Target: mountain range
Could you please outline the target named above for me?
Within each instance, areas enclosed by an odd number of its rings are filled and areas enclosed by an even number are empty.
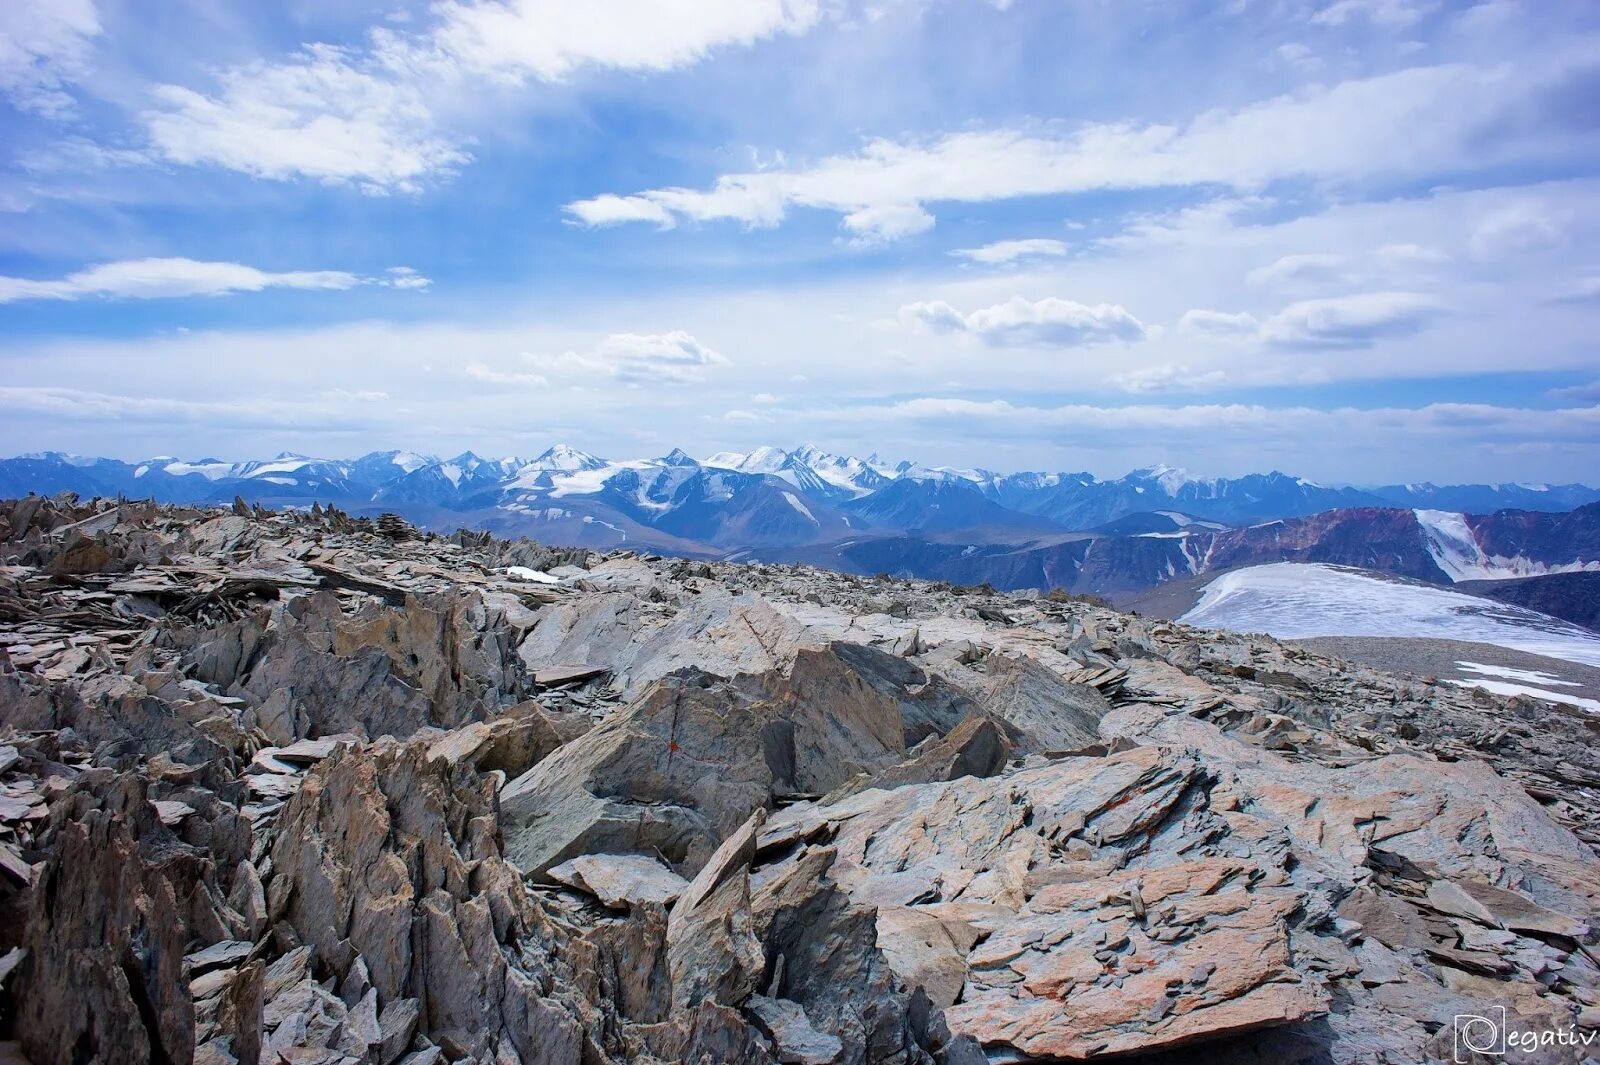
[[[274,507],[332,504],[356,514],[399,513],[421,526],[447,531],[463,525],[552,543],[602,548],[625,547],[690,557],[809,562],[855,573],[887,573],[1009,588],[1048,587],[1115,595],[1193,576],[1269,561],[1317,561],[1353,565],[1440,583],[1600,569],[1600,491],[1581,485],[1522,484],[1334,486],[1278,472],[1203,479],[1169,466],[1148,467],[1108,481],[1085,473],[1000,473],[840,455],[812,447],[719,453],[698,461],[680,449],[653,459],[611,461],[568,446],[555,446],[532,459],[481,457],[470,452],[446,459],[404,451],[378,451],[350,461],[290,454],[242,462],[164,457],[134,462],[48,452],[0,460],[0,496],[70,492],[184,503],[225,503],[237,498]]]

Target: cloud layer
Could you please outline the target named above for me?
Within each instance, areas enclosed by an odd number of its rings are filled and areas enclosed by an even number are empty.
[[[664,229],[683,222],[736,221],[749,226],[775,226],[795,207],[835,211],[853,233],[893,239],[931,226],[930,203],[973,203],[1104,190],[1216,185],[1249,191],[1292,177],[1361,182],[1441,168],[1488,166],[1527,146],[1491,135],[1518,106],[1569,82],[1585,83],[1600,62],[1590,54],[1556,58],[1539,70],[1523,72],[1497,66],[1450,64],[1417,67],[1262,100],[1242,108],[1204,111],[1182,125],[1095,122],[1065,133],[1006,128],[957,133],[926,141],[871,140],[856,154],[831,156],[809,166],[722,175],[710,188],[661,187],[629,195],[605,194],[566,205],[572,217],[590,226],[644,220]],[[1575,145],[1585,138],[1576,132],[1567,138]]]
[[[499,369],[478,361],[465,366],[467,376],[492,384],[529,387],[548,387],[552,380],[582,385],[611,381],[628,386],[685,384],[701,380],[706,368],[727,364],[727,359],[682,330],[656,334],[619,333],[605,337],[591,350],[547,354],[526,352],[521,355],[515,369]]]
[[[303,271],[271,272],[236,263],[198,261],[186,258],[154,258],[99,264],[58,279],[41,280],[0,276],[0,304],[28,300],[75,300],[96,296],[132,299],[145,299],[214,296],[272,288],[346,290],[365,283],[412,289],[426,288],[430,281],[409,267],[392,267],[384,278],[366,278],[344,271]]]

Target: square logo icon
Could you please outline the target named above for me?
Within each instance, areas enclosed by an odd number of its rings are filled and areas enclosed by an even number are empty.
[[[1454,1062],[1463,1065],[1486,1058],[1503,1057],[1507,1051],[1507,1022],[1506,1007],[1487,1007],[1482,1013],[1456,1014],[1453,1021],[1454,1039]]]

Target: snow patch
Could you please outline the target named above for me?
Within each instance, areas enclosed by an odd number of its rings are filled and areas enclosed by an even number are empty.
[[[788,492],[783,492],[783,497],[789,504],[792,507],[814,524],[821,525],[809,509],[793,494]]]
[[[1577,682],[1564,680],[1546,672],[1520,669],[1483,664],[1467,661],[1457,661],[1456,665],[1461,671],[1526,683],[1547,686],[1583,687]]]
[[[1575,625],[1523,608],[1418,583],[1379,578],[1361,571],[1323,564],[1276,563],[1239,569],[1219,576],[1206,586],[1198,603],[1179,620],[1202,627],[1262,632],[1284,639],[1330,636],[1420,637],[1486,643],[1600,668],[1600,637]]]
[[[557,584],[561,583],[559,578],[553,576],[543,571],[521,566],[509,566],[504,571],[510,576],[519,580],[545,584]]]
[[[1504,696],[1525,696],[1546,702],[1571,705],[1593,713],[1600,713],[1600,700],[1590,699],[1516,683],[1483,679],[1448,680],[1447,683],[1460,687],[1471,687],[1485,690]]]

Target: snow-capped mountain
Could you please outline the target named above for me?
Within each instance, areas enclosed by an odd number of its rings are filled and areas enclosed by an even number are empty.
[[[1569,510],[1595,500],[1595,491],[1580,484],[1510,483],[1440,486],[1425,482],[1370,488],[1369,493],[1390,504],[1420,508],[1472,513],[1489,513],[1503,508],[1546,512]]]
[[[276,506],[330,503],[356,513],[400,512],[423,526],[444,530],[466,526],[591,547],[625,546],[687,555],[803,558],[861,572],[893,572],[1009,587],[1055,585],[1109,592],[1265,561],[1309,561],[1361,566],[1441,584],[1600,568],[1600,509],[1571,507],[1600,500],[1600,493],[1580,485],[1437,486],[1428,484],[1369,489],[1329,486],[1279,472],[1203,479],[1171,466],[1150,466],[1111,480],[1067,472],[1000,473],[834,453],[812,446],[721,453],[698,461],[679,448],[657,458],[615,460],[559,444],[530,459],[487,459],[468,451],[447,459],[405,451],[382,451],[343,461],[289,453],[246,462],[161,457],[133,463],[48,452],[0,461],[0,495],[62,492],[190,502],[230,502],[235,496]],[[1431,504],[1451,498],[1533,500],[1545,506],[1517,512],[1465,512]]]

